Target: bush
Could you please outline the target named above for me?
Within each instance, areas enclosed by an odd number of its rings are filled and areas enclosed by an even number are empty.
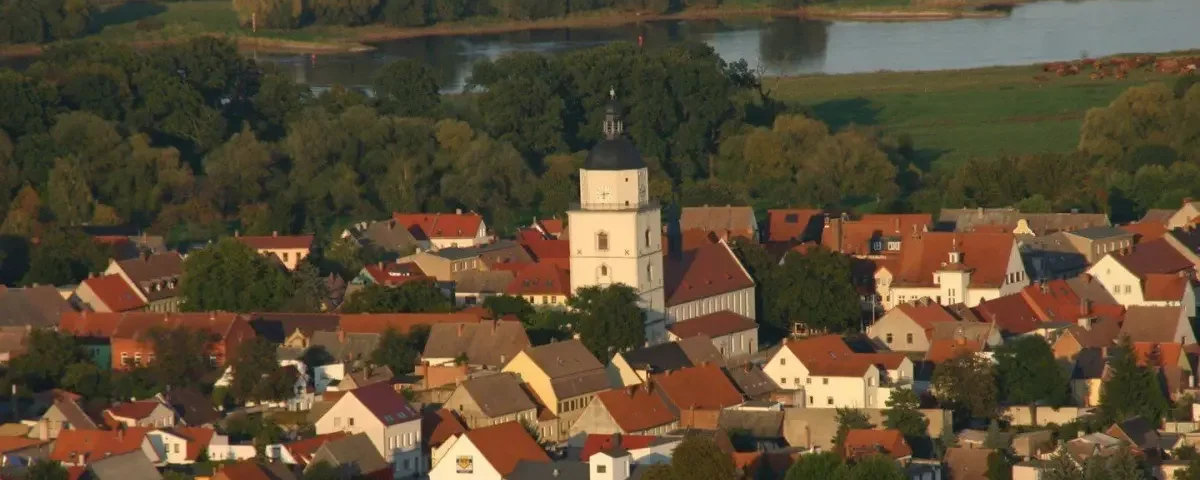
[[[161,30],[165,27],[165,23],[159,18],[152,17],[150,18],[146,18],[139,20],[135,23],[135,29],[139,31],[144,31],[144,32]]]

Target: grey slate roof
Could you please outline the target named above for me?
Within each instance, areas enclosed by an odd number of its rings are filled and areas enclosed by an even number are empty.
[[[726,369],[726,374],[733,382],[738,389],[748,398],[756,398],[768,395],[776,390],[776,385],[765,373],[758,365],[748,364],[743,366],[730,367]]]
[[[1072,373],[1072,379],[1093,379],[1102,378],[1106,364],[1102,349],[1098,348],[1084,348],[1077,355]]]
[[[133,283],[151,302],[177,296],[179,288],[178,280],[182,274],[182,257],[176,252],[166,252],[117,262],[118,266],[122,269]],[[175,288],[167,288],[164,283],[163,288],[157,290],[151,287],[154,283],[162,283],[170,280],[174,281]]]
[[[172,389],[164,394],[166,402],[176,413],[186,425],[195,426],[214,424],[221,419],[221,414],[215,410],[210,399],[193,387]]]
[[[62,400],[55,400],[54,405],[63,416],[71,424],[73,429],[96,429],[98,424],[86,413],[78,403],[67,399]]]
[[[351,230],[352,235],[356,238],[359,244],[364,247],[374,247],[393,254],[407,254],[418,245],[418,241],[407,228],[398,224],[393,218],[381,221],[371,222],[354,226]]]
[[[659,372],[684,368],[694,366],[677,342],[669,342],[624,352],[620,354],[631,367],[638,368],[647,368],[653,372]]]
[[[533,401],[516,374],[512,373],[499,373],[469,379],[463,382],[459,388],[465,389],[470,396],[478,405],[484,414],[492,418],[537,408],[537,404]]]
[[[505,480],[551,480],[555,479],[572,480],[589,478],[589,464],[576,461],[562,460],[549,463],[520,460],[512,472],[505,476]]]
[[[757,411],[735,410],[722,410],[718,422],[718,427],[726,431],[741,430],[748,432],[751,436],[757,439],[783,439],[783,431],[784,411]]]
[[[109,457],[90,463],[88,469],[91,478],[98,480],[160,480],[162,476],[144,454],[139,450],[133,452]]]
[[[274,343],[282,343],[290,335],[297,330],[310,337],[317,331],[336,331],[339,325],[339,316],[332,314],[263,313],[258,313],[249,321],[250,325],[258,335]]]
[[[432,326],[423,354],[423,358],[456,358],[462,355],[467,356],[468,364],[501,367],[531,343],[521,322],[505,321],[491,321],[493,322],[474,323],[436,324]]]
[[[366,358],[373,352],[379,341],[379,334],[357,333],[346,334],[344,341],[340,340],[337,332],[317,331],[313,335],[310,341],[310,348],[321,348],[338,361]]]
[[[551,387],[559,399],[569,398],[596,392],[609,388],[609,381],[603,365],[587,350],[579,340],[560,341],[526,350],[535,364],[545,372],[551,381]]]
[[[1115,237],[1128,236],[1132,237],[1133,234],[1120,228],[1111,226],[1095,226],[1069,232],[1069,234],[1085,238],[1091,240],[1098,240]]]
[[[0,325],[7,326],[14,326],[53,327],[58,325],[61,315],[65,312],[74,310],[67,301],[63,299],[56,288],[51,286],[37,286],[22,288],[6,288],[0,287]]]
[[[1147,419],[1137,416],[1126,420],[1116,425],[1120,430],[1126,434],[1129,438],[1138,448],[1146,450],[1158,447],[1159,436],[1154,426]]]
[[[323,461],[353,476],[364,475],[390,468],[388,463],[383,459],[366,434],[360,433],[353,435],[327,442],[318,449],[309,463],[310,467],[315,464]]]

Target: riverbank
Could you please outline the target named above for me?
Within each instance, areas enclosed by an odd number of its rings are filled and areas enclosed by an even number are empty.
[[[604,28],[650,22],[688,20],[722,20],[742,18],[790,18],[887,22],[908,21],[918,22],[951,20],[962,18],[995,18],[1007,15],[1005,8],[979,10],[965,2],[912,7],[907,0],[854,0],[833,5],[819,5],[787,10],[754,6],[759,2],[753,1],[706,9],[696,9],[666,14],[620,11],[587,12],[560,18],[521,21],[481,18],[422,27],[395,27],[379,24],[356,27],[311,26],[293,30],[251,32],[238,24],[235,14],[225,0],[200,0],[157,4],[128,2],[111,7],[96,15],[99,30],[88,38],[129,44],[137,48],[146,48],[205,35],[233,38],[242,48],[263,53],[354,53],[372,50],[371,43],[435,36],[484,35],[529,31],[575,28]],[[0,57],[38,56],[44,50],[40,44],[0,45]],[[1009,6],[1025,0],[1008,0],[1004,5]]]

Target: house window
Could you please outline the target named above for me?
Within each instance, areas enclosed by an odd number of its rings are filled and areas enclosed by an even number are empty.
[[[283,252],[282,254],[282,258],[284,262],[288,262],[289,260],[289,256],[290,256],[288,252]]]
[[[886,335],[886,343],[891,344],[893,343],[893,334],[889,333],[887,334]]]
[[[1126,294],[1130,294],[1131,292],[1131,286],[1129,285],[1125,285],[1124,288],[1124,293]]]
[[[648,249],[651,245],[650,229],[646,229],[644,233],[644,237],[645,245]]]
[[[806,379],[806,384],[811,384],[811,379],[812,381],[811,377],[810,377]]]
[[[608,234],[602,231],[597,233],[597,249],[600,251],[608,251],[609,247]]]
[[[347,425],[351,427],[355,426],[354,425],[354,419],[355,418],[351,417],[346,421],[348,422]]]
[[[780,358],[780,365],[786,365],[786,358]]]
[[[129,354],[126,352],[122,352],[120,355],[121,360],[121,364],[128,364],[129,362]]]
[[[794,379],[793,377],[793,381],[795,385],[799,385],[800,383],[800,379],[799,377],[795,377]]]
[[[815,403],[814,397],[813,396],[809,396],[808,399],[808,404],[811,405]]]
[[[606,465],[597,465],[597,470],[596,468],[597,473],[602,473],[600,474],[606,473]]]
[[[830,395],[828,398],[827,396],[827,405],[832,405],[834,404],[833,399]]]
[[[786,378],[781,378],[779,383],[782,385],[786,385]]]
[[[1119,285],[1113,287],[1113,293],[1118,294],[1120,294],[1121,289]]]
[[[907,343],[911,345],[913,343],[914,337],[912,333],[908,333],[906,336]]]
[[[549,302],[549,297],[545,296],[542,296],[542,300],[541,303],[544,304],[548,304]]]
[[[137,353],[134,355],[135,363],[140,365],[141,363],[141,357],[142,357],[141,353]]]
[[[600,270],[600,275],[605,276],[609,275],[608,274],[608,267],[605,265],[601,265]]]
[[[829,379],[827,378],[822,378],[822,384],[824,385],[828,385],[829,383]]]
[[[180,453],[179,450],[179,445],[180,444],[177,443],[173,444],[173,453],[177,454]]]

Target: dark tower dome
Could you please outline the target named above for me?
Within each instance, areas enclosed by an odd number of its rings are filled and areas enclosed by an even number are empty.
[[[622,106],[616,99],[614,91],[610,90],[610,98],[605,107],[605,119],[603,125],[605,139],[597,143],[590,151],[583,164],[583,169],[592,170],[633,170],[647,167],[637,149],[629,139],[623,135],[623,124],[621,120]]]

